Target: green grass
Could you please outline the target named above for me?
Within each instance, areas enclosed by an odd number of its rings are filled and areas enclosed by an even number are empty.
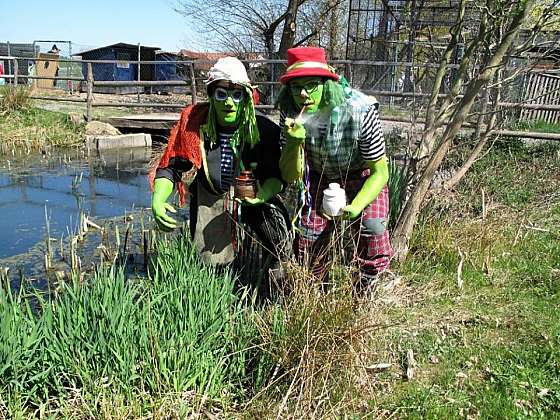
[[[0,154],[10,152],[14,149],[33,151],[44,151],[51,147],[60,146],[65,147],[83,143],[84,139],[84,131],[82,126],[77,126],[71,123],[67,114],[49,111],[43,109],[32,107],[27,107],[0,116]]]
[[[149,280],[127,280],[120,269],[101,269],[91,278],[83,280],[76,276],[70,284],[62,284],[51,302],[38,297],[38,307],[32,311],[29,298],[12,290],[5,283],[0,295],[0,413],[3,405],[9,416],[29,414],[42,406],[61,414],[63,408],[71,411],[77,394],[80,398],[78,411],[107,409],[98,398],[102,394],[110,401],[118,401],[141,414],[143,410],[149,410],[152,399],[159,404],[171,395],[175,406],[182,406],[181,410],[192,411],[205,404],[201,399],[231,404],[249,392],[256,379],[251,374],[258,371],[259,359],[253,342],[258,334],[244,293],[234,293],[234,280],[228,272],[220,273],[202,264],[186,238],[179,238],[172,242],[160,241]]]
[[[517,123],[516,128],[520,130],[531,131],[543,132],[554,133],[560,133],[560,123],[551,123],[541,120],[536,120],[534,121],[521,121]]]
[[[424,208],[410,243],[411,254],[405,263],[392,269],[374,295],[352,297],[350,271],[336,270],[332,286],[324,288],[314,283],[306,271],[292,265],[276,303],[257,307],[241,292],[236,292],[232,276],[201,265],[187,241],[161,242],[149,279],[125,280],[121,272],[101,270],[93,277],[62,286],[52,304],[42,302],[41,317],[13,292],[0,294],[0,416],[23,418],[43,413],[61,417],[146,418],[184,418],[193,413],[212,413],[225,418],[405,418],[422,419],[507,418],[560,418],[560,152],[557,146],[524,147],[518,142],[500,141],[478,162],[453,193],[440,194]],[[407,352],[414,354],[415,366],[408,366]],[[458,267],[462,261],[461,288],[458,284]],[[378,363],[390,363],[389,368],[377,370]]]
[[[560,156],[558,147],[548,146],[527,149],[518,144],[504,141],[478,162],[461,185],[455,197],[442,198],[425,209],[411,243],[412,255],[398,272],[407,282],[401,293],[406,293],[407,301],[394,297],[399,304],[381,311],[379,315],[391,323],[400,323],[378,339],[377,350],[382,351],[383,347],[413,349],[418,364],[415,377],[409,381],[403,379],[387,381],[391,391],[369,403],[371,407],[384,410],[400,418],[559,418],[560,406],[560,317],[557,310],[560,304]],[[459,249],[465,258],[462,271],[463,289],[457,288],[457,271],[460,259]],[[482,190],[485,191],[485,219],[482,213]],[[394,351],[386,356],[398,360]]]

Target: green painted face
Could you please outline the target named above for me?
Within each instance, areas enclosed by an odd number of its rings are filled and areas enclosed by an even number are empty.
[[[322,79],[318,77],[302,77],[300,78],[294,78],[289,84],[289,88],[294,102],[299,109],[306,107],[304,113],[315,113],[319,108],[323,93],[324,83]]]
[[[218,82],[216,86],[213,87],[213,93],[211,98],[216,112],[218,124],[223,127],[234,127],[238,125],[245,105],[246,95],[245,89],[241,85],[229,84],[226,82]]]

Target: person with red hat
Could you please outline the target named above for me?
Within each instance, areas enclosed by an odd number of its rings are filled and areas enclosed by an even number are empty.
[[[280,160],[280,168],[285,182],[298,182],[301,191],[294,249],[300,261],[308,261],[314,273],[321,279],[325,280],[330,259],[328,249],[334,235],[337,215],[328,216],[322,206],[325,191],[329,185],[335,183],[341,185],[348,201],[341,211],[341,219],[348,221],[352,239],[351,260],[358,263],[360,271],[360,285],[367,285],[375,282],[377,275],[388,267],[393,253],[387,228],[389,208],[388,186],[388,164],[385,152],[385,145],[378,112],[379,104],[375,99],[349,87],[344,78],[338,75],[332,67],[328,65],[324,49],[316,47],[289,48],[287,70],[279,79],[283,86],[278,98],[280,118],[282,153]]]
[[[203,260],[212,265],[227,265],[234,262],[239,253],[237,235],[244,227],[249,227],[262,246],[263,253],[269,264],[274,265],[285,251],[289,230],[289,218],[286,208],[277,196],[284,186],[278,164],[280,153],[279,137],[280,133],[278,125],[255,111],[255,92],[242,62],[234,57],[225,57],[218,60],[209,71],[206,87],[209,101],[186,107],[181,113],[180,119],[171,132],[164,152],[151,168],[149,176],[152,189],[152,210],[155,221],[161,230],[169,232],[179,227],[177,221],[172,215],[177,211],[168,201],[175,189],[178,193],[180,206],[185,203],[188,189],[190,202],[189,224],[192,239]],[[249,171],[256,179],[256,191],[254,195],[236,199],[234,184],[240,173]]]

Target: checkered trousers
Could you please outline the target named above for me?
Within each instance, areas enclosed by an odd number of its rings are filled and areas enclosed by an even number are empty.
[[[350,180],[332,180],[320,179],[316,176],[310,176],[310,202],[304,206],[298,225],[298,231],[294,244],[295,252],[300,261],[310,265],[314,274],[323,279],[334,258],[341,258],[345,264],[357,264],[362,275],[366,277],[372,277],[388,268],[393,253],[388,230],[380,234],[373,233],[367,226],[375,219],[382,219],[386,225],[388,221],[389,207],[389,200],[388,187],[384,187],[376,199],[364,209],[360,217],[352,221],[328,220],[323,217],[320,212],[324,189],[327,188],[329,182],[339,182],[346,192],[349,203],[353,199],[362,186],[369,173],[369,169],[359,174],[359,178]]]

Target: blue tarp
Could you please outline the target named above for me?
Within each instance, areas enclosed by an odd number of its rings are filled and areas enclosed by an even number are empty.
[[[114,64],[93,63],[92,66],[94,80],[105,81],[131,81],[137,79],[137,65],[132,63],[123,63],[121,64]],[[120,59],[125,60],[129,60],[133,59],[131,53],[111,47],[106,47],[87,52],[81,55],[83,60],[116,60]],[[83,62],[82,67],[84,77],[87,77],[87,64]]]
[[[172,63],[168,64],[155,64],[155,80],[159,81],[176,80],[183,80],[183,76],[179,74],[181,70],[182,66],[181,64]],[[168,53],[156,53],[156,61],[176,61],[178,57],[174,54]]]

